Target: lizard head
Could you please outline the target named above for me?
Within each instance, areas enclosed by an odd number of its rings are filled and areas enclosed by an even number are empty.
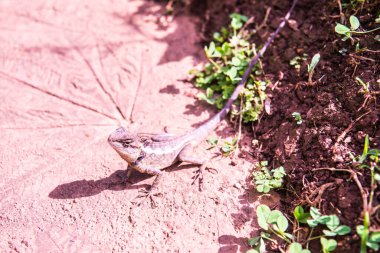
[[[129,163],[135,162],[140,155],[143,144],[139,139],[137,135],[129,132],[128,132],[125,128],[121,127],[117,129],[114,132],[109,135],[108,140],[109,144],[113,147],[120,156]]]

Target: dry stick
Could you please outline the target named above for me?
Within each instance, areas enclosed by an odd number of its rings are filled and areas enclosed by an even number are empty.
[[[342,7],[341,2],[342,1],[338,0],[337,1],[339,8],[339,12],[340,20],[343,25],[344,22],[344,15],[342,11]]]
[[[324,184],[313,191],[311,193],[312,196],[318,195],[317,196],[312,202],[308,196],[306,196],[306,201],[312,206],[316,205],[316,203],[319,203],[321,198],[322,198],[323,193],[330,187],[335,185],[337,183],[333,182],[328,183]]]
[[[335,149],[338,144],[343,140],[348,133],[349,132],[350,132],[354,125],[355,124],[362,118],[366,115],[370,113],[372,111],[369,111],[360,116],[352,122],[349,125],[338,137],[335,144],[334,144],[333,148]]]
[[[323,170],[336,171],[346,172],[350,173],[360,191],[362,199],[363,205],[363,210],[367,211],[368,209],[368,204],[367,199],[368,195],[367,194],[364,190],[359,180],[356,172],[350,169],[345,169],[327,168],[319,168],[312,170],[315,171]]]
[[[264,19],[260,25],[256,27],[256,31],[258,31],[263,27],[266,25],[269,15],[271,11],[271,7],[270,7],[266,9],[266,13]]]

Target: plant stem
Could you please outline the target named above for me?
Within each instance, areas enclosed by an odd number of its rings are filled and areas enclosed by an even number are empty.
[[[269,230],[278,237],[282,239],[288,243],[289,244],[291,244],[291,241],[287,238],[271,228],[270,226],[269,229]]]
[[[213,60],[212,59],[211,57],[207,57],[210,62],[219,70],[222,68]]]
[[[351,34],[365,34],[370,33],[375,31],[380,30],[380,27],[377,27],[377,28],[367,31],[359,32],[361,31],[350,31]]]
[[[321,235],[317,236],[308,238],[309,242],[310,241],[317,239],[318,239],[324,236],[325,235]]]

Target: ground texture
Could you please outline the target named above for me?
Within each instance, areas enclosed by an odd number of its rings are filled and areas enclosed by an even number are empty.
[[[245,179],[251,167],[247,161],[241,161],[235,166],[229,166],[230,159],[214,159],[212,165],[219,173],[205,173],[204,191],[199,192],[197,185],[191,185],[195,166],[176,166],[167,170],[160,186],[163,196],[157,199],[158,208],[152,209],[148,202],[137,207],[134,203],[139,189],[149,186],[153,178],[135,173],[132,177],[133,184],[124,185],[118,175],[127,166],[107,143],[107,135],[121,124],[134,131],[181,133],[195,127],[215,112],[195,103],[197,91],[185,80],[189,70],[203,60],[201,40],[195,25],[196,17],[186,16],[176,17],[169,25],[159,20],[163,13],[162,6],[145,1],[37,1],[1,1],[0,54],[0,125],[1,129],[0,154],[1,177],[0,182],[0,252],[217,252],[231,252],[246,249],[245,239],[252,231],[252,223],[245,223],[253,218],[252,207],[241,213],[240,207],[249,202],[254,207],[254,197],[245,195]],[[225,123],[217,130],[219,134],[229,137],[231,130]]]
[[[271,81],[268,91],[272,111],[250,126],[244,127],[240,154],[232,160],[218,156],[211,161],[211,167],[217,169],[218,174],[206,173],[202,192],[191,182],[195,166],[181,165],[167,169],[160,187],[163,196],[157,199],[157,208],[152,209],[148,202],[139,206],[135,204],[138,191],[152,183],[153,178],[137,173],[132,174],[132,184],[123,184],[120,177],[126,165],[107,143],[107,136],[121,124],[133,131],[152,133],[182,133],[197,126],[214,114],[215,110],[195,98],[199,92],[188,80],[188,70],[205,61],[202,47],[210,34],[228,23],[228,15],[235,11],[255,18],[250,28],[263,24],[262,29],[252,38],[259,46],[277,26],[290,4],[283,1],[185,1],[174,8],[174,15],[165,15],[164,5],[148,1],[74,1],[19,0],[16,6],[13,1],[1,1],[0,32],[0,187],[0,252],[244,252],[248,249],[246,238],[257,234],[258,228],[255,219],[255,207],[261,202],[288,212],[297,204],[318,206],[323,213],[338,213],[342,222],[354,228],[360,221],[361,197],[348,175],[312,170],[324,167],[344,168],[350,164],[349,152],[357,154],[361,152],[365,134],[370,134],[371,147],[379,147],[380,141],[378,95],[367,98],[354,80],[355,76],[374,84],[379,78],[378,43],[363,38],[360,45],[373,51],[354,53],[354,46],[341,41],[332,30],[340,18],[337,3],[329,1],[300,1],[293,15],[291,26],[285,28],[267,53],[263,63],[265,75],[260,77]],[[295,191],[281,191],[259,197],[255,195],[250,179],[254,160],[268,160],[273,167],[283,165],[288,173],[286,187]],[[306,62],[301,63],[301,72],[288,65],[295,56],[307,53],[309,57],[318,52],[323,56],[314,77],[318,82],[312,86],[307,85]],[[376,13],[367,8],[358,14],[365,28],[372,29]],[[211,135],[231,138],[236,134],[235,129],[225,121]],[[358,245],[358,236],[350,236],[340,248],[351,250]],[[217,150],[206,151],[207,142],[199,146],[200,155],[211,157]],[[302,114],[303,124],[296,125],[291,114],[296,111]],[[380,219],[376,215],[373,225],[379,227]],[[265,13],[270,8],[268,20],[263,23]],[[346,56],[339,53],[343,47],[348,50]],[[252,146],[253,139],[258,140],[259,145]],[[376,0],[371,8],[376,11]],[[378,192],[374,201],[380,200]]]

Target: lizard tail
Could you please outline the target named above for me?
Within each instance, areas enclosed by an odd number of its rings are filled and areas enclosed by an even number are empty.
[[[213,130],[224,117],[228,114],[231,109],[232,105],[244,88],[244,86],[254,66],[263,55],[276,36],[285,25],[289,18],[298,0],[294,0],[291,7],[285,16],[283,20],[279,25],[274,33],[272,33],[260,51],[253,58],[244,73],[242,78],[236,87],[233,93],[223,108],[215,115],[208,121],[195,130],[196,131],[205,138],[211,130]]]

